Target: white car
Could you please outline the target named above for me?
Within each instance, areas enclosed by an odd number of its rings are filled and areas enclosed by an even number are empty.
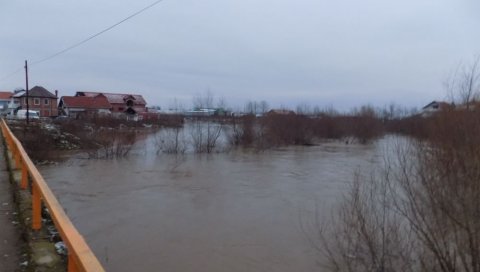
[[[27,118],[27,110],[19,109],[21,110],[18,110],[15,116],[15,119],[20,119],[22,120]],[[30,110],[28,110],[28,115],[29,119],[38,119],[40,118],[39,113],[38,111]]]

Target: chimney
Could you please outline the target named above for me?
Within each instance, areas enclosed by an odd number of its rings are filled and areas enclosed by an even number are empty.
[[[58,90],[55,90],[55,95],[58,99]]]

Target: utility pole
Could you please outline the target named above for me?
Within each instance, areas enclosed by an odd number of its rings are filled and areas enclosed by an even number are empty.
[[[26,85],[26,110],[27,108],[26,118],[27,126],[29,123],[29,94],[28,77],[28,67],[27,60],[25,60],[25,67]]]

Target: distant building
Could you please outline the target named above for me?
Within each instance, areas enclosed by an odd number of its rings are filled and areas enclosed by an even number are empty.
[[[110,115],[112,107],[105,96],[101,94],[93,97],[87,96],[65,96],[61,97],[58,107],[60,114],[73,118],[92,117],[96,116]]]
[[[211,109],[203,108],[201,109],[196,109],[188,111],[185,112],[185,116],[190,117],[199,117],[214,116],[216,111],[216,109]]]
[[[111,111],[113,116],[119,117],[123,115],[127,116],[129,118],[136,120],[141,117],[143,113],[147,112],[146,103],[142,95],[132,94],[108,93],[102,92],[77,92],[75,96],[78,97],[95,97],[99,95],[105,96],[111,106]]]
[[[20,98],[14,96],[17,94],[21,92],[24,92],[24,90],[15,90],[13,94],[10,97],[10,99],[8,105],[7,113],[11,115],[14,115],[18,109],[21,109],[20,102]]]
[[[268,110],[267,115],[275,115],[273,114],[280,115],[295,115],[296,113],[294,111],[285,109],[273,109],[269,111]]]
[[[28,100],[29,110],[39,111],[40,117],[53,117],[58,116],[57,99],[58,93],[53,94],[46,89],[40,86],[35,86],[29,90],[28,95]],[[14,110],[23,109],[27,109],[27,98],[25,90],[17,92],[11,97],[10,104],[9,108]]]
[[[216,116],[218,117],[223,116],[231,116],[232,112],[223,108],[198,108],[180,113],[184,115],[187,117],[201,117]],[[179,115],[179,112],[175,113]]]
[[[11,98],[13,94],[12,92],[4,91],[0,91],[0,113],[6,113],[8,110],[8,106],[11,100]]]
[[[453,104],[441,101],[432,101],[432,102],[423,107],[421,115],[426,117],[431,115],[441,110],[451,109],[455,108],[455,105]]]

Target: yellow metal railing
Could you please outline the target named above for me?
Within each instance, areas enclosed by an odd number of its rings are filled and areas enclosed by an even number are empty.
[[[49,210],[50,214],[55,225],[68,249],[68,271],[92,271],[99,272],[104,271],[104,269],[83,238],[68,217],[62,207],[29,157],[20,142],[13,134],[3,119],[0,122],[1,129],[6,142],[15,162],[16,167],[21,169],[21,174],[20,189],[27,189],[30,176],[32,191],[32,230],[40,230],[42,226],[41,213],[41,207],[42,201]]]

